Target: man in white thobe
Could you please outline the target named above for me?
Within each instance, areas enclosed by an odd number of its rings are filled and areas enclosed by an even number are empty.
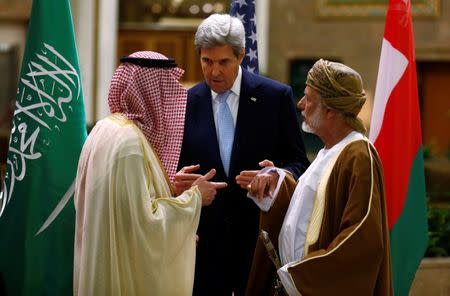
[[[91,132],[83,148],[78,165],[75,196],[76,224],[74,267],[74,295],[86,296],[107,295],[191,295],[193,286],[197,227],[199,222],[201,206],[210,204],[219,188],[225,187],[226,183],[214,183],[207,181],[215,174],[213,170],[196,180],[191,187],[175,198],[170,184],[175,174],[181,148],[187,92],[178,80],[184,71],[176,67],[175,63],[161,54],[153,52],[138,52],[122,59],[112,79],[108,100],[111,115],[98,122]]]

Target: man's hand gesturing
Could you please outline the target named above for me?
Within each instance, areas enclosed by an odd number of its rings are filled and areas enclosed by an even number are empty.
[[[216,174],[216,170],[215,169],[211,169],[208,173],[203,176],[201,176],[195,180],[192,184],[192,186],[193,186],[197,185],[200,192],[202,196],[202,206],[207,206],[211,204],[214,199],[217,192],[217,189],[225,188],[228,184],[224,182],[210,182],[209,180]]]

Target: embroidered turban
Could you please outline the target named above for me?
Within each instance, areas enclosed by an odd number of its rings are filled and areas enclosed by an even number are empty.
[[[322,98],[326,106],[337,111],[341,112],[346,123],[355,130],[364,134],[367,133],[363,123],[357,116],[366,100],[366,95],[363,86],[361,76],[353,69],[343,64],[320,59],[313,66],[308,73],[306,84],[318,92]]]

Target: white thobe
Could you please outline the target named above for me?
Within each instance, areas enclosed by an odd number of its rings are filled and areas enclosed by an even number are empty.
[[[176,198],[172,198],[170,187],[164,170],[148,142],[137,126],[130,121],[111,116],[95,124],[83,148],[78,166],[75,197],[76,219],[75,256],[74,261],[74,295],[192,295],[195,258],[195,235],[199,221],[201,206],[201,196],[196,186]]]

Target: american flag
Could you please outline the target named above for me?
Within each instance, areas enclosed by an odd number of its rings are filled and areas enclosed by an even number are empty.
[[[257,74],[259,71],[258,63],[257,46],[256,26],[255,5],[255,0],[233,0],[230,7],[230,15],[234,16],[238,18],[243,22],[246,34],[246,49],[245,56],[242,63],[243,68],[249,71]]]

